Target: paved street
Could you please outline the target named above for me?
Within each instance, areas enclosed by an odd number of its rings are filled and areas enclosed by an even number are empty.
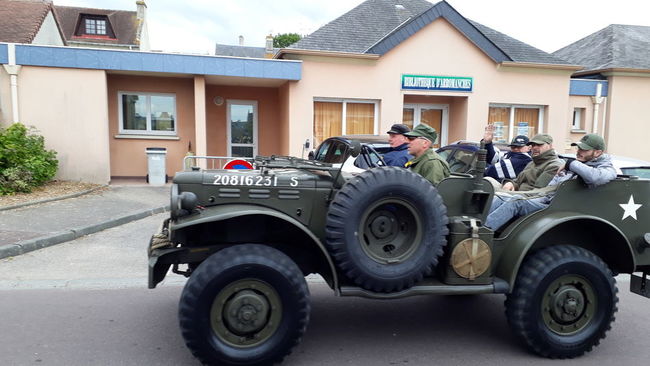
[[[146,290],[146,245],[148,238],[166,214],[161,214],[63,244],[0,261],[0,338],[3,365],[198,365],[184,345],[178,327],[176,313],[183,278],[174,275],[158,289]],[[312,297],[311,323],[301,345],[285,361],[285,365],[549,365],[613,365],[647,365],[647,336],[650,325],[650,300],[629,293],[627,281],[619,284],[621,300],[617,320],[607,338],[592,352],[577,360],[551,361],[529,354],[510,333],[503,313],[503,296],[442,296],[418,297],[389,301],[375,301],[357,298],[337,298],[324,283],[310,282]]]

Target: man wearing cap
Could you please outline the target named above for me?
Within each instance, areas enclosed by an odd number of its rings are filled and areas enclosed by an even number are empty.
[[[437,133],[435,129],[425,124],[419,124],[410,132],[403,134],[409,139],[408,152],[415,157],[408,161],[405,166],[415,173],[419,174],[436,186],[442,180],[450,175],[450,171],[447,162],[440,157],[436,152],[431,149],[432,145],[437,141]]]
[[[492,142],[495,128],[493,124],[489,124],[486,128],[483,140],[487,152],[486,161],[491,164],[486,170],[485,175],[493,178],[502,184],[504,179],[515,179],[519,173],[521,173],[527,165],[532,159],[527,153],[529,148],[527,145],[529,141],[528,137],[524,135],[515,136],[509,145],[510,151],[500,158],[499,157]]]
[[[403,134],[410,132],[410,128],[406,125],[402,124],[393,124],[391,128],[387,133],[389,136],[388,142],[391,147],[390,151],[383,155],[383,159],[388,166],[395,166],[404,167],[407,161],[408,161],[413,157],[408,152],[408,138]]]
[[[546,187],[553,178],[559,169],[564,163],[557,155],[552,146],[553,140],[551,136],[547,134],[538,134],[531,139],[528,143],[531,147],[532,161],[528,163],[522,172],[514,179],[510,180],[506,179],[503,188],[509,191],[526,191]]]
[[[548,187],[556,187],[561,183],[570,179],[576,179],[579,175],[590,188],[602,185],[616,178],[617,173],[608,154],[604,154],[605,146],[604,138],[595,134],[587,134],[578,142],[570,145],[579,147],[575,158],[567,159],[549,184]],[[555,190],[550,190],[541,197],[527,198],[520,196],[513,196],[501,204],[488,215],[485,225],[493,230],[497,230],[514,217],[527,215],[547,207],[555,194]]]

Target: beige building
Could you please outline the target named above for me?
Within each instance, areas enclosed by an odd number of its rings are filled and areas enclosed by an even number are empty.
[[[568,111],[574,115],[570,126],[572,138],[576,139],[586,132],[594,132],[605,135],[610,152],[643,160],[650,160],[650,147],[647,142],[650,141],[650,115],[643,110],[650,99],[650,26],[611,25],[555,52],[554,55],[585,67],[572,75],[575,80],[570,101],[572,108]]]
[[[463,17],[444,1],[434,4],[423,0],[391,1],[368,0],[291,47],[279,51],[273,59],[225,56],[203,56],[10,44],[0,45],[0,126],[16,121],[35,126],[45,136],[48,147],[57,150],[60,163],[58,178],[105,183],[116,177],[144,177],[147,173],[146,147],[164,147],[167,152],[167,176],[181,169],[184,155],[245,156],[279,154],[302,155],[305,140],[318,143],[328,136],[357,133],[384,134],[394,122],[432,124],[440,133],[439,145],[462,139],[479,139],[487,122],[498,124],[498,140],[507,141],[515,135],[545,132],[553,135],[561,152],[584,131],[593,131],[594,98],[601,84],[596,128],[607,131],[611,147],[625,149],[609,121],[622,101],[611,92],[623,81],[594,79],[586,80],[571,79],[582,68]],[[621,150],[627,155],[639,157],[636,151]],[[572,128],[575,113],[580,124]]]

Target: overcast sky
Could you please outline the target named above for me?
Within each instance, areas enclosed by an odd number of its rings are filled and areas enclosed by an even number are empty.
[[[239,35],[244,36],[246,46],[263,46],[266,34],[291,33],[307,34],[348,11],[364,0],[146,0],[150,42],[153,50],[209,54],[214,54],[215,43],[237,45]],[[625,24],[650,26],[650,1],[646,0],[447,0],[451,5],[464,16],[547,52],[552,52],[603,28],[610,24]],[[135,0],[54,0],[55,5],[63,5],[126,10],[136,10]]]

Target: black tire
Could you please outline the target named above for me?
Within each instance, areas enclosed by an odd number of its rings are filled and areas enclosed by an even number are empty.
[[[542,249],[526,259],[518,274],[513,292],[508,295],[505,303],[507,319],[514,333],[519,336],[532,351],[546,358],[573,358],[588,352],[604,338],[614,320],[618,301],[616,284],[611,272],[607,266],[598,256],[583,248],[563,245]]]
[[[446,208],[436,189],[426,179],[405,169],[396,167],[381,167],[368,170],[349,180],[335,196],[328,211],[326,223],[327,246],[339,269],[350,279],[362,288],[378,292],[393,292],[407,288],[431,273],[443,251],[448,233]]]
[[[224,249],[206,259],[189,278],[182,292],[179,307],[180,328],[187,346],[196,357],[205,364],[230,365],[266,365],[281,361],[299,343],[309,321],[310,308],[308,287],[300,269],[287,255],[273,248],[261,245],[247,244]]]

